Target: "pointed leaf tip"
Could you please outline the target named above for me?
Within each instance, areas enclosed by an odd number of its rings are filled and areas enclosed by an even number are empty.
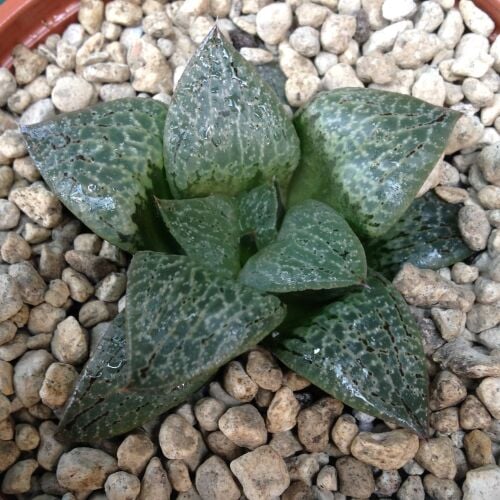
[[[276,356],[287,366],[325,391],[354,408],[375,416],[403,425],[424,436],[428,431],[428,382],[421,334],[404,300],[389,282],[375,272],[368,277],[368,286],[351,293],[325,307],[310,320],[291,330],[267,341]]]
[[[178,198],[193,198],[216,194],[234,195],[268,181],[277,180],[282,189],[286,188],[299,159],[299,142],[293,125],[273,91],[260,77],[253,66],[242,58],[215,27],[202,43],[188,64],[179,82],[165,123],[164,144],[166,171],[170,187],[174,196]]]
[[[291,204],[295,204],[305,199],[314,198],[329,204],[344,216],[359,236],[376,237],[385,233],[403,214],[414,199],[419,189],[442,154],[459,114],[451,110],[434,106],[412,97],[373,89],[345,88],[319,94],[299,112],[295,120],[296,127],[301,143],[302,152],[301,163],[293,177],[289,196]]]
[[[52,120],[22,128],[28,145],[28,151],[45,181],[68,209],[95,233],[126,251],[134,252],[140,249],[169,250],[162,234],[163,225],[154,205],[153,194],[166,198],[170,196],[163,168],[162,133],[167,108],[161,103],[152,99],[136,99],[115,100],[80,111],[60,115]]]
[[[280,324],[286,312],[278,298],[264,294],[243,286],[229,278],[200,266],[185,256],[169,255],[151,252],[139,252],[133,257],[128,274],[127,307],[128,343],[132,382],[130,387],[142,389],[179,386],[193,379],[203,378],[207,380],[212,373],[226,362],[253,346]]]

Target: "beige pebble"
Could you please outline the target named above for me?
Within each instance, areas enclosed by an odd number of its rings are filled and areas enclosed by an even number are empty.
[[[117,450],[118,467],[123,470],[137,476],[141,474],[148,463],[154,454],[155,450],[155,446],[149,437],[144,434],[130,434],[123,440]]]
[[[212,456],[200,465],[196,471],[195,480],[196,488],[200,494],[203,500],[216,500],[223,498],[226,500],[238,500],[241,495],[240,490],[227,465],[220,457]]]
[[[40,437],[37,429],[32,425],[26,423],[16,424],[15,433],[15,440],[16,444],[21,451],[28,451],[36,449],[38,446],[40,441]]]
[[[468,463],[470,464],[471,468],[475,468],[490,464],[495,464],[495,459],[492,450],[492,443],[487,434],[480,430],[476,429],[466,434],[463,441]]]
[[[477,388],[476,393],[478,397],[495,419],[500,419],[500,377],[488,377],[483,379]]]
[[[227,461],[231,461],[240,456],[243,452],[242,448],[241,448],[234,443],[224,434],[220,431],[216,431],[209,434],[206,439],[208,446],[213,453],[221,457]]]
[[[38,465],[37,461],[33,459],[25,459],[27,460],[22,460],[16,463],[6,472],[2,482],[1,489],[4,494],[18,494],[27,493],[30,489],[32,476]]]
[[[159,441],[161,449],[165,457],[172,459],[185,459],[196,452],[200,438],[200,433],[182,417],[178,415],[172,414],[167,417],[162,423],[159,434]]]
[[[241,363],[232,360],[226,367],[224,374],[224,387],[228,394],[239,401],[244,402],[250,402],[255,396],[258,390],[257,384],[248,376]]]
[[[330,429],[334,419],[341,414],[344,405],[339,401],[329,397],[324,397],[309,407],[304,409],[299,412],[297,420],[298,436],[299,440],[308,452],[322,452],[327,448],[329,437]]]
[[[295,427],[297,420],[297,416],[300,409],[300,405],[290,388],[286,387],[282,387],[275,394],[267,411],[266,423],[268,431],[272,433],[288,431]]]
[[[371,468],[367,465],[352,457],[342,457],[335,462],[339,483],[339,492],[347,496],[362,498],[369,498],[375,490],[375,482]]]
[[[119,471],[113,473],[108,476],[103,487],[106,493],[106,498],[110,500],[134,500],[138,497],[141,487],[141,482],[137,477],[124,471]]]
[[[359,432],[359,429],[355,419],[352,415],[346,414],[339,416],[332,428],[331,435],[333,442],[343,454],[349,454],[351,446],[353,440]]]
[[[225,411],[225,405],[216,399],[212,398],[202,398],[195,403],[194,410],[195,416],[201,428],[207,431],[214,431],[218,429],[218,420]]]
[[[147,500],[151,499],[158,500],[170,500],[172,489],[166,472],[161,463],[160,459],[157,457],[152,457],[148,464],[144,473],[140,487],[140,493],[138,497],[139,500]]]
[[[174,459],[167,461],[166,465],[168,473],[168,477],[172,486],[175,491],[180,492],[184,492],[188,491],[192,488],[192,484],[188,468],[182,460]]]
[[[401,468],[416,455],[419,445],[419,441],[417,435],[405,429],[399,429],[382,433],[360,432],[354,439],[351,445],[351,452],[354,457],[363,462],[383,470],[392,470]]]
[[[267,446],[262,446],[251,452],[245,454],[231,462],[230,467],[233,473],[242,485],[244,493],[249,500],[260,500],[264,498],[269,498],[278,497],[288,488],[290,481],[286,465],[280,455],[271,447]]]
[[[57,466],[57,479],[61,486],[73,491],[92,491],[102,488],[108,475],[117,470],[117,463],[115,459],[101,450],[85,447],[78,447],[62,455]]]
[[[53,409],[58,408],[63,406],[69,397],[72,391],[78,375],[78,373],[72,365],[63,363],[52,363],[47,369],[43,383],[40,389],[40,396],[43,403]]]
[[[238,446],[253,449],[265,444],[267,440],[267,432],[264,420],[256,408],[250,404],[246,404],[241,406],[230,408],[219,418],[219,427],[222,433]]]
[[[416,455],[415,459],[420,465],[440,479],[454,479],[457,469],[452,443],[450,439],[446,437],[440,437],[427,440],[422,440],[418,451]]]
[[[259,387],[275,392],[281,387],[283,376],[282,371],[272,356],[272,355],[267,352],[260,350],[254,350],[249,353],[246,365],[246,372]]]

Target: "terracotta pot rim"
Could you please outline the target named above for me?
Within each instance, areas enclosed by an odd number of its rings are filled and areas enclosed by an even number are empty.
[[[22,43],[31,48],[44,40],[49,34],[62,32],[66,26],[77,20],[80,0],[0,0],[0,67],[11,67],[12,62],[11,55],[12,50],[17,44]],[[497,25],[493,38],[500,32],[500,0],[474,0],[476,4],[490,15]]]

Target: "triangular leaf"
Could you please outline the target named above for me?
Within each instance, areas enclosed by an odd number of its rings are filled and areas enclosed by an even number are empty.
[[[132,387],[143,388],[157,388],[166,385],[170,387],[180,385],[199,377],[209,377],[212,372],[259,341],[281,323],[285,314],[284,308],[276,297],[259,293],[219,274],[208,270],[194,263],[188,257],[146,252],[140,252],[135,255],[131,263],[128,274],[127,307],[128,338]]]
[[[216,194],[234,195],[268,181],[277,180],[282,188],[286,187],[299,159],[299,142],[291,120],[286,115],[281,104],[270,87],[263,82],[253,66],[242,58],[215,27],[200,46],[188,64],[179,82],[166,120],[164,144],[167,176],[173,195],[177,198],[190,198]]]
[[[391,278],[397,273],[403,263],[409,262],[418,267],[430,269],[437,269],[450,266],[458,261],[462,261],[473,253],[463,241],[458,228],[458,214],[460,206],[450,204],[440,200],[434,193],[430,192],[420,198],[416,199],[400,220],[383,236],[370,241],[366,246],[368,259],[371,266]]]
[[[427,380],[425,359],[420,332],[405,302],[392,285],[379,275],[373,273],[368,280],[368,286],[362,290],[350,293],[340,300],[324,307],[309,323],[274,337],[270,340],[273,353],[286,365],[324,390],[352,407],[410,428],[423,435],[427,433]]]
[[[442,153],[459,114],[450,110],[434,106],[409,96],[371,89],[346,88],[318,94],[298,115],[295,120],[296,128],[300,138],[302,151],[301,163],[293,178],[289,195],[291,205],[309,198],[315,198],[329,204],[341,213],[360,236],[374,237],[384,234],[403,215]]]
[[[134,252],[140,249],[168,250],[162,230],[163,225],[154,205],[153,194],[163,198],[170,196],[163,168],[162,134],[167,108],[160,102],[150,99],[120,99],[80,111],[61,115],[52,120],[22,128],[29,152],[45,181],[67,207],[95,233],[126,251]]]
[[[259,250],[266,246],[276,239],[280,208],[280,205],[277,188],[273,185],[263,185],[242,194],[238,199],[239,213],[239,226],[241,235],[254,235],[256,245]]]
[[[129,368],[126,350],[125,315],[120,313],[113,321],[101,340],[95,352],[83,369],[73,393],[67,403],[60,421],[58,436],[65,440],[94,442],[130,431],[182,402],[203,384],[206,380],[190,380],[181,386],[162,391],[137,392],[126,388],[128,379]]]
[[[290,209],[286,214],[276,242],[264,248],[248,260],[240,274],[240,282],[259,290],[278,293],[339,288],[361,283],[366,276],[366,260],[362,245],[345,220],[329,206],[317,201],[309,200]]]
[[[189,257],[201,265],[213,270],[218,269],[229,272],[232,276],[236,275],[240,268],[239,249],[238,210],[236,202],[228,197],[215,195],[204,198],[181,200],[158,200],[159,210],[165,222],[171,233]]]

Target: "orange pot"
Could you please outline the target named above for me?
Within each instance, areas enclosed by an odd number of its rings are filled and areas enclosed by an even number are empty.
[[[0,0],[0,66],[10,67],[12,61],[10,55],[15,45],[23,43],[29,47],[33,47],[46,38],[49,34],[62,32],[66,26],[77,19],[79,0]],[[500,0],[476,0],[475,3],[493,18],[497,26],[496,33],[500,32]]]
[[[10,66],[12,61],[10,55],[13,48],[21,42],[29,47],[33,47],[46,38],[49,34],[62,32],[66,26],[77,19],[79,0],[0,0],[0,66]]]

